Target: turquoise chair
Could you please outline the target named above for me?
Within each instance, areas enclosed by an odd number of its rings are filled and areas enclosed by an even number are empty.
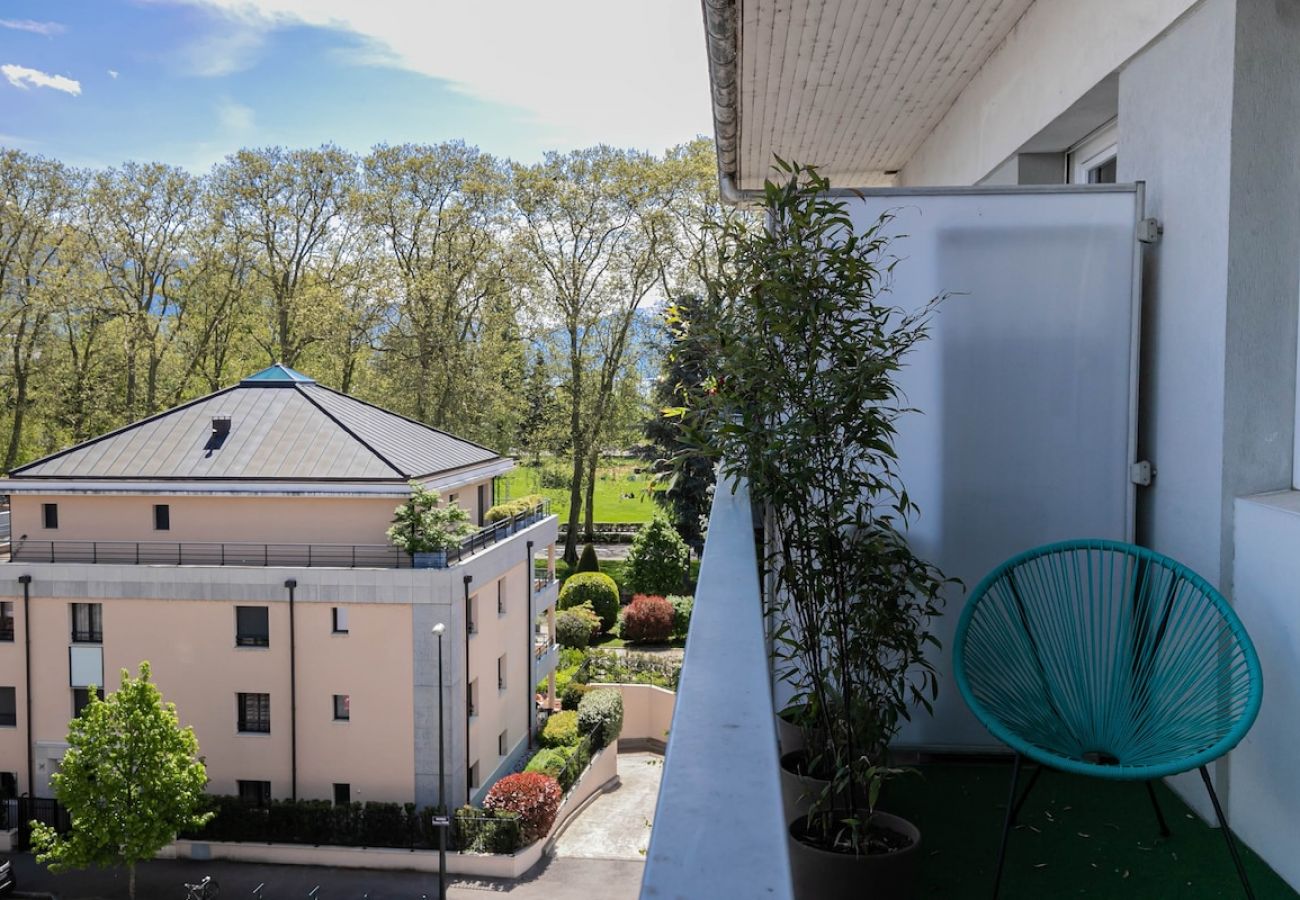
[[[976,718],[1015,754],[993,895],[998,896],[1009,835],[1020,810],[1044,768],[1114,780],[1144,782],[1163,836],[1170,834],[1152,786],[1154,780],[1198,768],[1247,898],[1254,896],[1206,767],[1233,748],[1253,725],[1262,699],[1262,678],[1256,651],[1238,618],[1218,591],[1185,566],[1147,549],[1115,541],[1080,540],[1042,546],[1005,561],[979,584],[964,608],[954,640],[954,671],[959,690]],[[1025,758],[1038,764],[1022,795],[1016,792]]]

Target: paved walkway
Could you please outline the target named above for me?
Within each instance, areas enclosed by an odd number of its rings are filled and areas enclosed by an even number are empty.
[[[662,771],[662,757],[653,753],[625,753],[618,756],[620,786],[615,790],[601,795],[568,824],[557,840],[554,852],[558,860],[565,861],[577,859],[643,861],[648,847]],[[611,898],[617,895],[604,894]]]

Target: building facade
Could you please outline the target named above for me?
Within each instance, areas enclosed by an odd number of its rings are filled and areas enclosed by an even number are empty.
[[[156,684],[197,736],[213,792],[260,800],[285,798],[437,803],[441,762],[450,805],[478,796],[534,739],[535,685],[553,673],[555,579],[533,575],[538,556],[553,573],[556,520],[540,508],[505,525],[486,526],[450,554],[445,568],[417,568],[384,534],[412,479],[435,489],[482,526],[497,477],[514,464],[493,452],[325,388],[279,365],[221,391],[17,469],[0,486],[11,501],[12,542],[0,585],[0,790],[49,797],[69,724],[95,686],[114,689],[119,671],[149,660]],[[440,690],[437,624],[444,624]],[[439,706],[446,757],[439,757]]]

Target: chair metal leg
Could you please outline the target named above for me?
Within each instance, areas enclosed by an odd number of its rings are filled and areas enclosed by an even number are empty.
[[[1199,769],[1203,781],[1211,800],[1219,825],[1243,888],[1245,896],[1249,900],[1254,900],[1254,894],[1247,877],[1243,863],[1230,828],[1224,816],[1206,766],[1202,765]]]
[[[1159,826],[1161,837],[1169,837],[1171,833],[1158,801],[1154,787],[1153,782],[1147,781],[1145,784],[1148,795],[1156,816]]]
[[[996,868],[995,880],[993,890],[993,900],[998,899],[1009,835],[1020,806],[1017,800],[1017,791],[1022,758],[1017,752],[1014,757],[1004,825]]]

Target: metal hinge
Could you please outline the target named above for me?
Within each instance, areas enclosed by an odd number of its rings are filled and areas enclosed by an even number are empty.
[[[1130,465],[1130,479],[1133,484],[1140,486],[1151,486],[1156,473],[1155,468],[1151,462],[1146,460],[1141,460]]]
[[[1163,232],[1163,227],[1159,221],[1154,217],[1141,219],[1138,223],[1136,234],[1139,242],[1151,244],[1158,242]]]

